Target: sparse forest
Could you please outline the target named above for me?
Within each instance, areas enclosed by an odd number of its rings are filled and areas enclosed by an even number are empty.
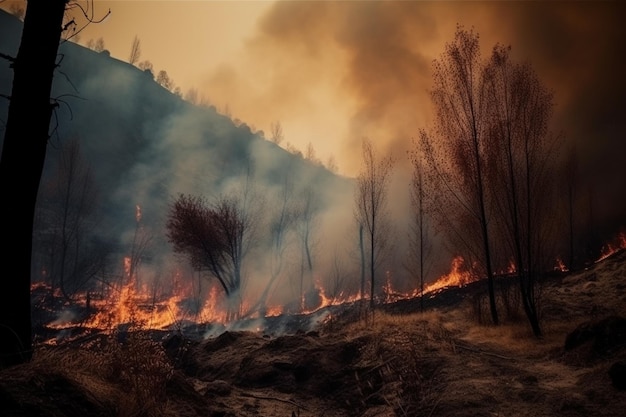
[[[324,165],[312,141],[300,152],[286,137],[286,123],[274,117],[267,135],[233,116],[227,104],[220,112],[195,88],[184,95],[165,69],[157,72],[143,56],[140,35],[135,35],[125,60],[112,59],[102,37],[82,45],[68,41],[80,31],[76,15],[92,25],[101,19],[78,1],[31,1],[23,11],[12,6],[12,17],[0,10],[2,21],[24,16],[19,40],[0,42],[0,59],[9,63],[9,72],[0,72],[0,92],[7,100],[0,164],[0,192],[6,197],[0,216],[3,222],[3,289],[0,301],[0,414],[193,416],[200,415],[334,416],[497,415],[617,415],[626,400],[626,321],[624,275],[626,271],[626,233],[618,221],[607,231],[599,228],[592,183],[584,175],[580,153],[554,117],[559,98],[531,62],[519,59],[514,45],[485,44],[476,29],[458,25],[432,63],[429,96],[433,119],[416,126],[401,155],[367,137],[358,139],[359,172],[353,177],[340,176],[333,156]]]

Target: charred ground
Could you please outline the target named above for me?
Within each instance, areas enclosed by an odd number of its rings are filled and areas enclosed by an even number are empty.
[[[542,286],[544,338],[534,339],[523,318],[508,310],[506,323],[497,327],[479,324],[483,289],[479,282],[460,289],[444,290],[425,301],[426,311],[419,314],[419,299],[388,304],[376,311],[373,319],[358,319],[358,304],[328,310],[324,320],[312,331],[296,331],[306,317],[274,318],[265,331],[226,330],[210,338],[203,337],[207,328],[184,326],[172,332],[150,331],[130,327],[111,334],[88,332],[55,346],[39,345],[31,363],[0,371],[0,414],[8,416],[201,416],[512,416],[622,416],[626,393],[613,378],[626,361],[626,256],[625,250],[581,271],[552,275]],[[500,302],[515,302],[503,278],[500,293]],[[284,335],[271,334],[280,328]]]

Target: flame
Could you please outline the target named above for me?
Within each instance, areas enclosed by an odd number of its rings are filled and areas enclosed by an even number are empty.
[[[564,272],[568,272],[569,270],[564,263],[560,257],[558,257],[555,262],[554,271]]]
[[[467,267],[464,258],[460,256],[453,257],[451,264],[451,269],[449,273],[441,276],[436,281],[429,285],[424,290],[424,294],[430,293],[447,287],[461,287],[478,280],[479,278],[471,269]]]
[[[621,250],[626,249],[626,232],[620,232],[613,241],[606,244],[601,248],[601,256],[594,262],[596,263],[600,262],[606,259]]]

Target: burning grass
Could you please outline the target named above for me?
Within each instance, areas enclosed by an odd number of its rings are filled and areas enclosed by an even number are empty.
[[[626,392],[613,387],[607,371],[614,362],[626,359],[626,347],[617,343],[590,357],[595,341],[586,339],[566,350],[565,341],[570,333],[591,320],[590,329],[605,316],[626,316],[626,252],[618,253],[579,272],[558,275],[542,284],[544,338],[534,338],[525,321],[509,317],[498,327],[479,323],[475,315],[474,291],[480,292],[479,282],[457,291],[451,299],[444,291],[429,299],[425,313],[416,313],[420,302],[399,304],[403,309],[382,309],[365,317],[358,315],[358,303],[338,310],[326,310],[328,320],[320,321],[313,331],[294,330],[282,335],[231,329],[204,339],[203,333],[188,333],[185,328],[159,332],[137,325],[107,333],[90,333],[57,346],[39,345],[31,363],[0,371],[0,414],[12,416],[53,415],[58,417],[84,415],[107,416],[303,416],[446,416],[509,415],[528,417],[540,415],[563,416],[619,416],[626,401]],[[437,300],[459,299],[460,303],[443,302],[437,306]]]

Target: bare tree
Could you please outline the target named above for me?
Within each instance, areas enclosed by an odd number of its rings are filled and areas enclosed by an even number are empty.
[[[174,82],[169,76],[165,70],[160,70],[162,71],[159,71],[156,78],[156,82],[164,88],[170,91],[173,91],[175,86]]]
[[[276,144],[276,145],[280,145],[284,139],[284,134],[282,126],[280,121],[276,121],[271,123],[270,130],[270,140]]]
[[[368,247],[368,261],[370,280],[370,309],[374,307],[375,285],[375,277],[376,269],[388,244],[389,235],[389,218],[387,208],[387,191],[394,162],[391,157],[379,158],[375,152],[372,143],[366,138],[362,144],[362,169],[357,178],[357,183],[355,193],[355,216],[358,224],[363,226]]]
[[[432,135],[421,130],[420,138],[427,159],[441,190],[445,190],[445,212],[439,211],[447,223],[449,235],[460,242],[479,262],[487,279],[491,317],[494,324],[499,322],[495,298],[488,202],[487,173],[488,150],[485,132],[488,117],[484,100],[484,86],[478,34],[458,26],[452,43],[447,43],[443,54],[434,64],[434,87],[431,94],[436,113],[436,127]]]
[[[99,37],[95,42],[93,46],[93,50],[96,52],[100,53],[105,51],[105,43],[103,37]]]
[[[553,107],[552,94],[546,89],[528,64],[516,64],[511,61],[509,47],[495,45],[491,58],[485,67],[485,87],[489,118],[489,147],[492,154],[492,164],[490,184],[494,194],[494,205],[500,210],[497,219],[502,226],[502,235],[507,243],[513,257],[520,282],[521,297],[524,309],[535,336],[541,336],[536,284],[539,274],[545,271],[545,263],[547,238],[545,226],[556,218],[551,204],[546,204],[551,195],[550,180],[554,175],[552,158],[557,138],[548,137],[548,124]]]
[[[249,202],[245,196],[223,196],[211,205],[202,197],[186,195],[179,195],[170,208],[166,225],[168,239],[173,245],[175,252],[186,255],[192,266],[198,270],[205,271],[218,280],[227,297],[230,317],[236,317],[239,313],[240,292],[242,287],[243,267],[244,259],[254,239],[254,219],[248,206]]]
[[[424,310],[424,295],[425,277],[428,271],[427,265],[432,246],[428,239],[430,234],[430,226],[427,220],[427,197],[430,193],[427,189],[427,176],[424,171],[425,167],[418,143],[414,143],[414,147],[409,154],[413,169],[412,178],[410,188],[410,193],[412,212],[412,223],[409,230],[409,259],[408,267],[412,274],[416,269],[420,292],[420,308],[423,313]]]
[[[141,47],[140,40],[136,34],[131,45],[131,50],[129,56],[129,60],[128,62],[132,65],[134,65],[139,62],[139,61],[141,54]]]
[[[94,238],[98,225],[97,200],[97,189],[89,166],[82,157],[78,140],[74,139],[61,148],[57,176],[48,184],[44,184],[39,194],[33,238],[35,241],[33,255],[39,258],[32,263],[39,265],[37,269],[44,270],[53,289],[59,289],[68,302],[72,300],[75,293],[88,287],[92,279],[104,268],[107,255],[105,245],[100,239]]]
[[[276,196],[276,203],[270,211],[269,216],[269,234],[270,238],[269,269],[270,270],[269,279],[257,302],[250,312],[258,311],[261,316],[265,316],[267,305],[267,300],[277,281],[283,271],[285,264],[285,254],[288,247],[288,235],[294,223],[296,210],[293,199],[294,187],[290,170],[290,173],[284,176],[282,184]]]
[[[335,155],[330,155],[326,163],[326,168],[331,172],[335,174],[337,174],[339,170],[336,159],[334,156]]]
[[[306,299],[305,294],[314,288],[313,276],[314,268],[314,234],[319,207],[318,196],[313,186],[307,186],[302,191],[300,198],[299,207],[296,213],[296,228],[300,243],[300,273],[299,286],[300,306],[303,311],[306,307]]]

